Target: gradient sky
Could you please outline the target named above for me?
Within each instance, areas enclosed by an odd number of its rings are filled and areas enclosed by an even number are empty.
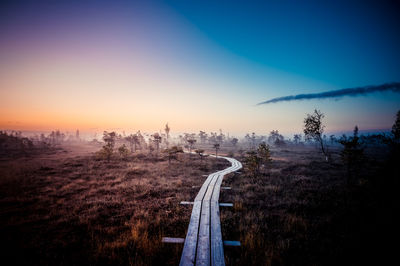
[[[155,131],[162,129],[167,121],[175,132],[207,130],[214,131],[222,130],[234,134],[253,132],[264,134],[275,128],[286,134],[301,132],[304,116],[317,108],[326,114],[327,131],[351,130],[356,124],[362,129],[369,130],[390,128],[400,107],[400,95],[390,92],[332,100],[316,100],[280,103],[262,106],[254,106],[260,102],[271,98],[302,93],[310,93],[400,81],[400,63],[399,4],[382,1],[242,1],[145,1],[140,3],[132,1],[27,1],[1,1],[0,7],[0,129],[37,130],[49,130],[53,129],[91,131],[109,129]]]

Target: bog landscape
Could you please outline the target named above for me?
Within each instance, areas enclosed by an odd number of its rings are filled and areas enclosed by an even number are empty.
[[[0,4],[0,225],[0,257],[2,265],[392,265],[397,253],[396,237],[399,231],[400,99],[399,6],[392,2],[324,1],[289,2],[223,1],[5,1]]]

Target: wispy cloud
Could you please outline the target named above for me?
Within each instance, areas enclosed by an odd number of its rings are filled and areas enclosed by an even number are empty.
[[[352,88],[348,88],[317,93],[306,94],[302,94],[287,96],[279,97],[258,103],[257,105],[267,104],[281,102],[285,101],[306,100],[313,99],[336,98],[347,96],[355,96],[364,95],[376,92],[390,91],[400,93],[400,82],[394,82],[392,83],[388,83],[376,86],[369,86]]]

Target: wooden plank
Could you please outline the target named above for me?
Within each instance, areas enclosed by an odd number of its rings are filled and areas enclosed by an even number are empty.
[[[181,265],[194,265],[196,257],[197,240],[198,236],[199,224],[201,211],[202,203],[201,201],[195,201],[193,207],[192,212],[188,229],[185,240],[184,246],[181,257],[180,264]]]
[[[211,216],[210,218],[211,210],[210,201],[213,193],[213,189],[220,175],[214,175],[212,179],[208,185],[207,190],[204,196],[202,206],[200,222],[198,242],[196,261],[196,265],[210,265],[210,256],[211,252],[210,247],[210,222]]]
[[[213,201],[217,201],[218,203],[220,192],[220,188],[224,175],[222,174],[220,175],[219,175],[217,180],[213,189],[212,199]]]
[[[193,205],[194,203],[195,202],[185,201],[181,201],[180,204],[183,205]]]
[[[224,254],[221,229],[220,224],[220,217],[219,206],[218,201],[212,201],[211,204],[211,265],[225,265],[224,256]]]
[[[183,243],[185,242],[185,238],[179,238],[167,237],[163,237],[162,240],[163,243]]]
[[[195,199],[195,201],[202,201],[206,192],[211,181],[214,177],[217,174],[215,173],[211,174],[209,176],[203,184],[197,195]]]
[[[224,245],[227,246],[241,246],[241,245],[240,241],[223,241]]]
[[[203,201],[201,214],[200,225],[198,235],[198,240],[196,260],[196,265],[210,265],[210,201],[208,200],[204,200],[206,201]]]
[[[218,201],[222,182],[224,175],[236,171],[242,167],[241,163],[232,158],[218,156],[224,158],[230,162],[231,166],[225,169],[209,175],[200,189],[193,203],[193,209],[189,225],[181,258],[180,265],[225,265],[224,257],[223,244],[220,223],[220,217],[219,206],[233,206],[233,203],[219,203]],[[182,202],[182,204],[190,204],[193,202]]]
[[[219,206],[224,207],[233,207],[233,203],[219,203]]]

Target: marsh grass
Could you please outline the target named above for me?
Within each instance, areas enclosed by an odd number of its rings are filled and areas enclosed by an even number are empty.
[[[179,161],[173,161],[170,166],[167,159],[160,156],[154,157],[139,153],[131,155],[127,160],[112,159],[108,162],[104,160],[99,160],[93,155],[83,155],[75,156],[72,152],[70,156],[54,157],[40,157],[7,161],[1,161],[0,233],[1,237],[2,259],[22,265],[174,265],[179,262],[182,245],[168,245],[160,243],[163,236],[184,237],[190,218],[191,208],[178,205],[181,200],[192,200],[205,179],[202,175],[224,168],[230,165],[225,160],[210,158],[202,160],[183,154],[179,155]]]
[[[108,162],[88,153],[89,147],[74,147],[66,151],[27,158],[3,158],[0,162],[0,213],[1,259],[16,265],[178,265],[183,244],[164,244],[160,242],[163,236],[184,237],[190,219],[191,207],[178,205],[180,201],[192,201],[205,179],[204,175],[229,166],[227,161],[209,157],[201,162],[200,156],[179,155],[179,161],[172,161],[169,166],[167,158],[146,153],[135,153],[126,160],[120,160],[116,155]],[[397,226],[395,216],[398,212],[397,186],[387,182],[390,169],[385,171],[384,150],[366,150],[369,159],[358,174],[357,182],[348,187],[346,180],[346,171],[340,160],[340,149],[331,149],[331,160],[328,164],[313,147],[288,147],[272,149],[272,161],[255,177],[244,172],[226,175],[222,186],[231,186],[232,190],[221,190],[220,202],[234,202],[233,208],[221,208],[221,225],[224,240],[240,240],[242,247],[225,247],[225,260],[228,265],[387,265],[391,254],[395,254],[396,250],[389,240],[395,234]],[[242,160],[240,153],[234,152],[238,159]],[[221,148],[221,154],[230,152]]]
[[[221,210],[221,222],[223,239],[241,241],[241,247],[225,247],[225,259],[227,265],[364,265],[383,263],[396,253],[388,246],[390,235],[396,231],[395,220],[392,215],[395,209],[379,198],[382,192],[378,192],[372,182],[379,173],[379,159],[365,164],[358,183],[351,187],[347,185],[345,168],[340,161],[339,150],[334,150],[331,163],[325,163],[314,149],[296,148],[274,149],[272,162],[264,172],[255,177],[245,172],[227,176],[223,185],[231,186],[233,190],[221,192],[221,201],[235,203],[232,209],[225,208]]]

